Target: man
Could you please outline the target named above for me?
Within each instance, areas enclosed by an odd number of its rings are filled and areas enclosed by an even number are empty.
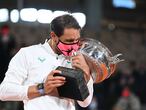
[[[90,69],[87,64],[82,54],[78,53],[78,54],[73,56],[73,53],[79,49],[79,45],[78,45],[80,37],[80,32],[81,28],[75,18],[68,14],[61,16],[57,17],[52,21],[51,26],[50,39],[43,44],[36,45],[23,48],[14,56],[10,63],[4,79],[0,87],[0,100],[19,101],[23,100],[24,104],[24,109],[27,110],[75,110],[75,104],[73,99],[59,97],[58,93],[56,88],[61,86],[66,82],[65,77],[57,76],[53,77],[54,73],[55,74],[61,73],[61,71],[55,69],[59,66],[71,67],[75,68],[79,68],[83,70],[88,89],[89,89],[89,96],[83,101],[77,101],[78,104],[83,107],[87,107],[90,103],[93,95],[93,81],[90,75]],[[70,61],[69,57],[71,57],[71,64]]]

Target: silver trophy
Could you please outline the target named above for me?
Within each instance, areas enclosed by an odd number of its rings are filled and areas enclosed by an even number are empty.
[[[112,54],[108,49],[106,46],[105,46],[100,42],[94,39],[88,38],[83,38],[85,39],[81,39],[79,44],[80,46],[80,48],[78,52],[74,52],[73,55],[75,55],[79,53],[83,54],[89,66],[91,71],[91,75],[93,78],[94,83],[98,83],[103,81],[111,76],[115,70],[116,68],[116,64],[122,61],[117,57],[121,55],[122,54],[118,54],[114,56]],[[87,87],[86,82],[84,78],[83,71],[80,69],[74,68],[60,67],[60,66],[55,69],[62,71],[62,73],[60,74],[55,74],[55,76],[57,75],[61,76],[66,77],[66,82],[64,85],[57,88],[60,97],[64,97],[82,101],[86,99],[88,97],[89,93],[89,91]]]
[[[110,77],[114,72],[116,68],[117,63],[121,62],[121,61],[125,61],[123,60],[124,59],[120,60],[118,57],[123,54],[118,54],[114,56],[112,54],[107,47],[102,44],[102,43],[97,40],[89,38],[83,38],[85,39],[81,39],[80,44],[81,47],[80,48],[79,52],[83,54],[91,70],[91,74],[93,78],[94,83],[98,83],[101,82],[106,79]]]

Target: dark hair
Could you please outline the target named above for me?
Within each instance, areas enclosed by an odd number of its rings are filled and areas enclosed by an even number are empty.
[[[50,26],[52,32],[53,30],[55,34],[59,37],[62,35],[63,35],[64,29],[67,28],[81,29],[80,25],[79,24],[75,18],[71,15],[67,14],[61,16],[59,16],[52,20],[51,24],[51,28]]]

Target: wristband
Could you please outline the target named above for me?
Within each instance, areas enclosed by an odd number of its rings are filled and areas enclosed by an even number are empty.
[[[37,88],[38,92],[42,95],[45,95],[44,87],[44,83],[39,83],[37,86]]]

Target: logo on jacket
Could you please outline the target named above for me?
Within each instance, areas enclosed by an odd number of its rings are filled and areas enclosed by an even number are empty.
[[[46,59],[47,58],[39,57],[38,57],[38,59],[42,64]]]

